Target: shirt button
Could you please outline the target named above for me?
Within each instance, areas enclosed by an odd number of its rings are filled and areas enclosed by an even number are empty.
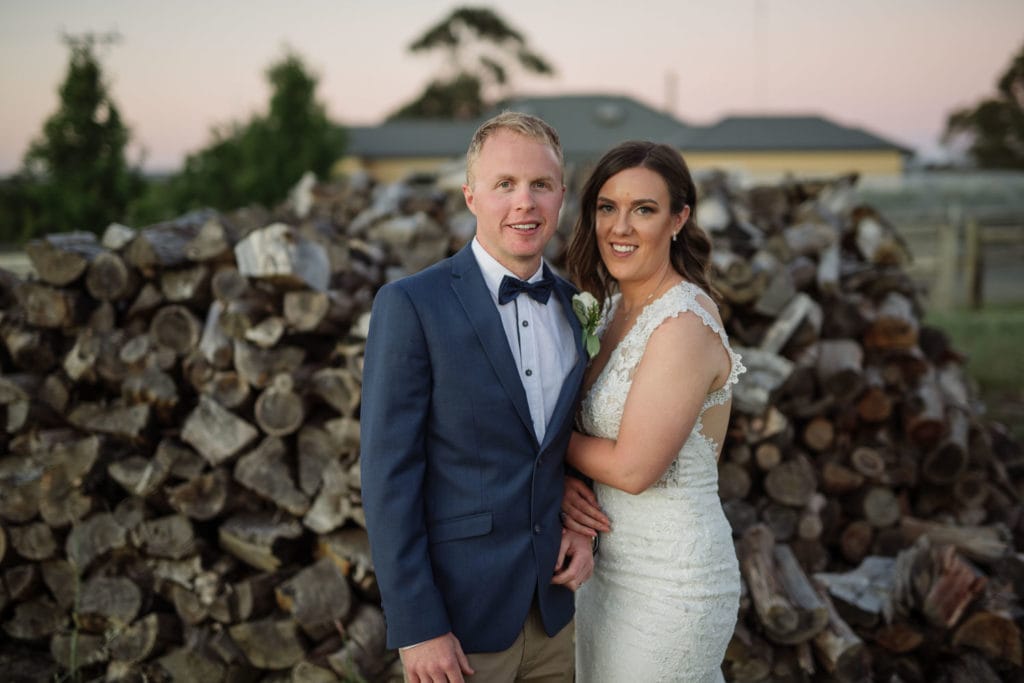
[[[527,320],[523,320],[522,322],[522,326],[524,327],[528,327],[529,325],[529,321]]]
[[[531,369],[527,369],[526,371],[525,369],[525,375],[529,377],[530,375],[531,377],[533,373]]]
[[[538,524],[534,526],[534,532],[536,535],[540,535],[542,531],[541,525]]]

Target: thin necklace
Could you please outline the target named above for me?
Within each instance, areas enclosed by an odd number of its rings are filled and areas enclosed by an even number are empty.
[[[642,303],[632,308],[630,312],[623,311],[624,317],[623,322],[628,322],[632,316],[634,311],[638,311],[643,309],[648,304],[658,291],[667,277],[671,268],[667,268],[661,279],[653,291],[644,299]]]

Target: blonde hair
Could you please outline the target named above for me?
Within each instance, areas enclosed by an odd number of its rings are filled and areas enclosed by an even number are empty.
[[[474,134],[466,154],[466,180],[469,185],[473,184],[472,168],[480,154],[481,150],[486,139],[499,130],[505,129],[549,146],[556,154],[560,168],[564,163],[563,154],[559,137],[556,131],[547,123],[538,117],[530,114],[512,111],[504,111],[481,124]]]

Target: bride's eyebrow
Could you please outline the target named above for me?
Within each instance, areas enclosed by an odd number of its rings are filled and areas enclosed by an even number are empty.
[[[630,207],[633,208],[644,205],[653,205],[656,207],[660,206],[656,200],[651,198],[640,198],[630,202]],[[597,196],[597,203],[603,203],[616,204],[615,201],[603,196]]]

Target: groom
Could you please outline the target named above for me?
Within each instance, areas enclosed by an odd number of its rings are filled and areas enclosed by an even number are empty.
[[[466,204],[477,219],[476,237],[456,255],[421,272],[381,288],[374,302],[366,350],[361,415],[362,496],[387,626],[388,647],[399,647],[409,681],[573,681],[573,593],[593,570],[590,539],[562,528],[559,515],[564,473],[563,462],[586,360],[578,324],[571,307],[572,286],[552,273],[540,255],[556,229],[564,192],[561,148],[556,131],[537,117],[508,111],[484,123],[475,133],[467,154]]]

